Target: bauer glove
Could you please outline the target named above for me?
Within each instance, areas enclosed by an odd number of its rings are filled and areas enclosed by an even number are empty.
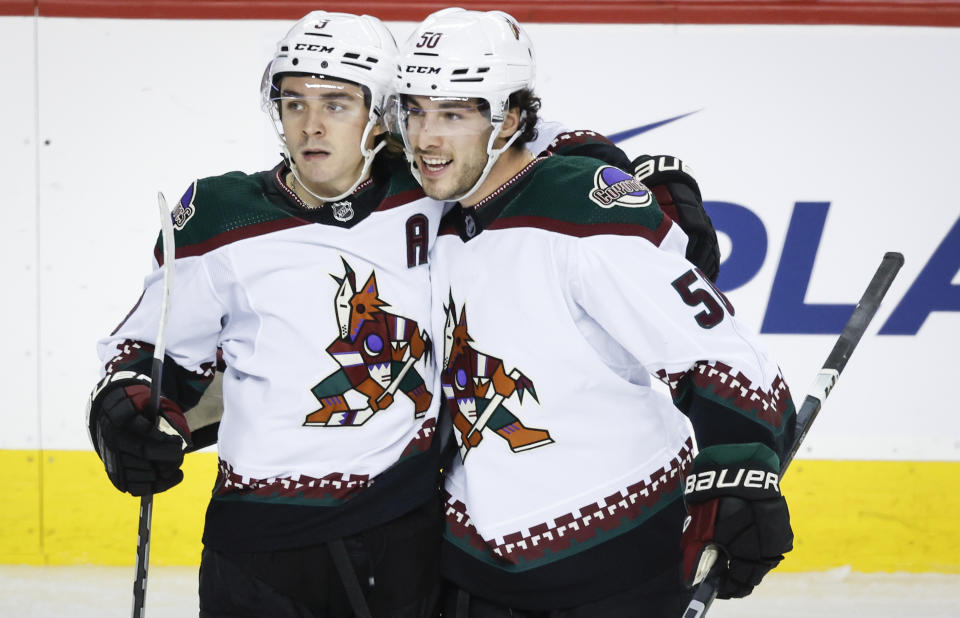
[[[688,514],[681,540],[685,581],[690,588],[700,582],[707,569],[701,562],[708,547],[715,546],[721,551],[718,560],[722,567],[718,599],[746,597],[769,571],[775,567],[792,548],[793,537],[787,505],[779,490],[779,457],[768,447],[760,443],[712,445],[702,450],[694,459],[692,471],[685,481],[684,497]]]
[[[158,422],[152,422],[147,414],[150,403],[150,379],[130,371],[106,376],[91,397],[88,414],[89,431],[94,447],[104,464],[108,477],[117,489],[138,496],[165,491],[179,483],[183,477],[181,466],[185,450],[191,445],[190,432],[180,406],[163,396],[160,400]]]
[[[685,257],[702,271],[711,281],[716,282],[719,274],[720,260],[719,245],[715,229],[703,206],[699,187],[689,168],[677,157],[641,155],[630,164],[636,178],[649,188],[656,198],[661,210],[680,226],[689,238]]]

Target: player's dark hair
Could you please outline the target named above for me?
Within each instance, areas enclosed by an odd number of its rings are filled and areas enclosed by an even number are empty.
[[[532,89],[525,88],[511,94],[509,98],[509,105],[511,109],[516,108],[522,113],[525,113],[520,129],[520,136],[512,143],[511,148],[521,149],[525,149],[527,143],[533,141],[537,136],[536,125],[538,117],[538,113],[541,107],[541,99],[535,95]]]

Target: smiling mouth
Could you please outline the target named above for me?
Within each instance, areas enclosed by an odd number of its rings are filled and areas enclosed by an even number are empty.
[[[435,176],[441,174],[451,163],[453,159],[447,159],[435,157],[428,157],[420,156],[420,170],[430,176]]]

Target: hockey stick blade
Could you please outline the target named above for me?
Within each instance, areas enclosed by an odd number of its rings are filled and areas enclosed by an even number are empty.
[[[880,306],[881,302],[904,262],[903,254],[896,252],[887,252],[818,374],[811,389],[797,414],[797,428],[794,440],[780,467],[781,478],[797,453],[824,401],[829,395],[852,354]],[[721,577],[725,568],[720,560],[712,564],[708,574],[695,590],[693,597],[681,618],[703,618],[717,595]]]
[[[163,262],[163,273],[160,314],[151,370],[151,382],[150,405],[148,413],[152,415],[151,420],[156,424],[161,394],[161,388],[165,347],[165,332],[170,302],[170,293],[173,286],[175,251],[175,244],[171,213],[168,207],[163,192],[158,192],[158,204],[161,223],[161,239]],[[138,527],[138,539],[132,613],[133,618],[145,618],[145,601],[149,560],[150,529],[152,518],[153,494],[145,494],[141,498]]]

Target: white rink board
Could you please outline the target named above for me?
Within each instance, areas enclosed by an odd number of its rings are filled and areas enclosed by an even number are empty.
[[[38,334],[36,182],[36,117],[34,35],[33,20],[25,17],[0,18],[0,52],[5,60],[0,63],[0,110],[0,175],[4,189],[1,203],[5,221],[0,228],[0,278],[6,291],[4,302],[0,303],[0,324],[4,324],[0,362],[0,383],[3,393],[2,416],[4,428],[0,433],[0,449],[8,442],[21,448],[38,448],[40,443],[38,409]]]
[[[729,294],[740,314],[755,329],[761,328],[796,202],[830,202],[805,303],[855,304],[885,250],[902,251],[908,261],[800,454],[820,458],[960,460],[960,411],[951,387],[957,377],[960,311],[934,311],[914,335],[876,335],[960,215],[952,181],[960,138],[960,29],[835,26],[533,25],[528,26],[538,50],[538,86],[544,117],[610,134],[691,112],[695,113],[619,144],[629,153],[676,153],[694,166],[706,201],[736,203],[756,215],[767,232],[767,249],[755,277]],[[0,435],[0,448],[86,449],[83,403],[97,376],[96,339],[111,330],[137,299],[157,229],[155,196],[158,189],[175,201],[193,178],[237,169],[254,171],[274,165],[279,150],[257,97],[260,75],[277,39],[290,25],[285,21],[198,21],[0,17],[0,54],[23,61],[4,65],[1,74],[20,96],[4,96],[0,159],[9,175],[2,280],[12,282],[18,302],[3,307],[8,332],[3,363],[8,425]],[[837,335],[765,334],[799,403]],[[391,24],[400,40],[412,29],[412,23]],[[39,74],[38,105],[27,84]],[[37,64],[30,56],[36,23],[38,47]]]

